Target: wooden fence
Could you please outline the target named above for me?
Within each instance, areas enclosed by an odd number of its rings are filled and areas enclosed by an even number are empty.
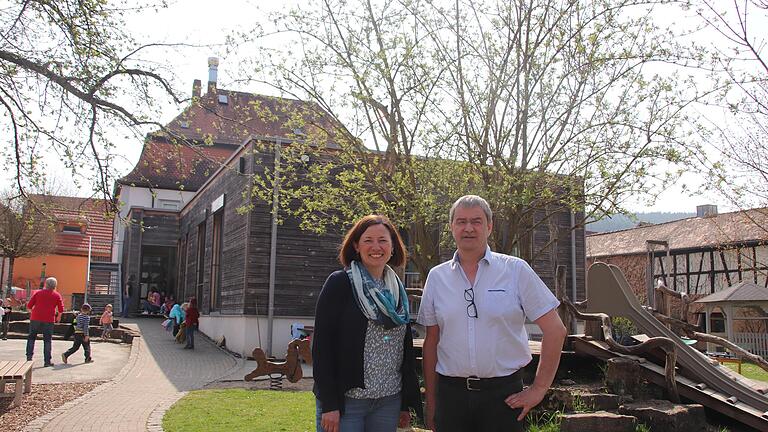
[[[768,334],[758,333],[742,333],[738,332],[734,334],[734,343],[739,346],[749,351],[754,354],[762,356],[764,358],[768,358]]]

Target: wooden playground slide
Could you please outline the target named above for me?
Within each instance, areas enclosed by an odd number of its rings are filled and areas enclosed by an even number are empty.
[[[631,319],[640,332],[652,337],[666,337],[676,342],[677,352],[677,364],[683,377],[677,383],[685,388],[684,396],[696,401],[762,431],[768,431],[768,397],[757,390],[746,380],[740,379],[713,360],[690,346],[686,345],[682,339],[654,317],[636,298],[620,269],[613,265],[597,262],[589,268],[587,276],[587,312],[594,313],[599,312],[614,316],[622,316]],[[593,354],[598,355],[601,350],[611,352],[599,343],[580,343],[581,347],[586,350],[594,350]],[[648,368],[652,369],[651,365],[644,365]],[[599,357],[607,356],[604,352]]]

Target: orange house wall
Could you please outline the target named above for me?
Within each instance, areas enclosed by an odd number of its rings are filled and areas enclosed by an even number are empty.
[[[56,277],[58,284],[57,291],[62,295],[66,309],[71,308],[71,294],[84,292],[87,275],[88,258],[80,256],[53,255],[38,257],[16,259],[14,263],[13,280],[14,285],[20,287],[26,287],[26,281],[30,281],[33,289],[39,288],[42,263],[46,262],[46,277]]]

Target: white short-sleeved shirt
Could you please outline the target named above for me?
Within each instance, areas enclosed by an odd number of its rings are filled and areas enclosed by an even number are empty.
[[[426,281],[417,322],[426,326],[438,325],[440,338],[437,348],[437,362],[436,371],[442,375],[460,377],[475,376],[483,378],[506,376],[515,372],[530,362],[531,356],[525,324],[526,317],[533,322],[559,305],[558,300],[528,264],[522,259],[493,252],[487,247],[485,255],[480,261],[473,288],[478,318],[469,317],[464,291],[471,286],[459,262],[458,253],[449,261],[434,267],[430,272]]]

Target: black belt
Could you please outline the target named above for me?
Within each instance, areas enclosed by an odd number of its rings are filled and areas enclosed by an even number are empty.
[[[492,389],[517,382],[521,379],[521,369],[510,375],[501,377],[483,378],[479,378],[474,376],[466,377],[458,377],[446,376],[438,374],[439,378],[439,383],[443,383],[451,385],[458,386],[470,391],[479,391]]]

